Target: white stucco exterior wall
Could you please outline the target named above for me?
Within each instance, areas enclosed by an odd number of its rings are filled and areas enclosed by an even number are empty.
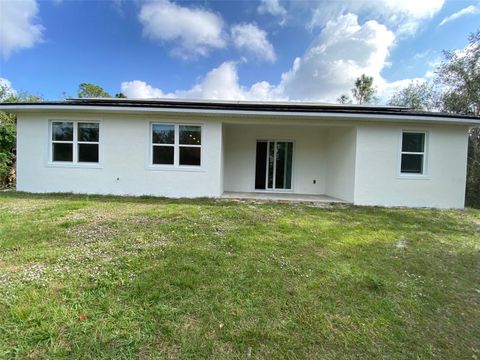
[[[328,129],[327,145],[326,184],[325,193],[330,196],[351,202],[354,202],[355,176],[356,146],[356,127],[339,127]]]
[[[245,192],[254,192],[255,181],[256,140],[289,140],[294,142],[293,165],[292,178],[293,192],[301,194],[324,194],[326,179],[326,156],[327,128],[319,126],[266,125],[245,125],[229,124],[224,125],[225,141],[224,191]],[[316,180],[315,185],[312,180]]]
[[[466,177],[468,130],[467,126],[403,126],[386,124],[384,125],[358,125],[357,140],[355,189],[354,204],[361,205],[401,206],[416,207],[464,208]],[[416,130],[427,131],[427,159],[425,176],[408,176],[400,175],[400,152],[402,130]]]
[[[222,195],[222,122],[217,120],[204,121],[190,117],[181,119],[163,116],[93,115],[35,115],[19,115],[17,126],[17,177],[17,190],[37,193],[50,192],[65,192],[99,194],[134,195],[149,195],[173,197],[216,197]],[[150,143],[149,128],[151,122],[158,122],[202,125],[202,166],[198,169],[154,169],[149,166]],[[81,167],[49,164],[49,120],[100,120],[100,165],[96,167]]]
[[[86,113],[73,115],[59,112],[50,114],[42,113],[23,114],[18,117],[17,132],[17,190],[31,192],[67,192],[97,194],[136,195],[149,195],[173,197],[219,197],[224,191],[247,192],[254,191],[256,148],[256,140],[292,140],[294,144],[292,185],[294,194],[325,194],[361,205],[455,208],[463,208],[465,194],[468,130],[466,125],[402,125],[395,123],[345,120],[340,123],[330,120],[299,121],[294,118],[268,123],[256,118],[244,118],[241,123],[230,123],[231,119],[218,117],[203,117],[199,114],[165,115],[90,114]],[[160,169],[150,167],[150,122],[189,124],[202,124],[202,167],[197,169]],[[94,120],[100,122],[100,165],[91,167],[49,164],[49,120]],[[400,176],[400,151],[402,130],[419,130],[427,132],[427,155],[426,175],[421,177]]]

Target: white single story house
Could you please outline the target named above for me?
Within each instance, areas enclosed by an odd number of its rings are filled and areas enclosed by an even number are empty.
[[[17,114],[17,190],[36,193],[67,192],[90,194],[149,195],[172,197],[220,197],[232,194],[238,196],[252,194],[289,194],[344,201],[360,205],[455,208],[463,208],[465,195],[468,133],[470,127],[480,125],[480,118],[439,113],[418,112],[398,107],[326,104],[293,102],[248,102],[226,101],[109,99],[74,99],[58,102],[0,104],[0,110]]]

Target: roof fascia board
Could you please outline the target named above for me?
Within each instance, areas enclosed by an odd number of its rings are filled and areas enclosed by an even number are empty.
[[[463,125],[476,126],[480,125],[480,120],[472,119],[448,117],[425,116],[419,115],[408,115],[361,113],[357,114],[353,112],[345,113],[327,112],[320,112],[270,111],[234,110],[208,109],[149,108],[131,107],[94,106],[74,105],[1,105],[0,111],[11,111],[19,114],[35,112],[70,112],[74,111],[79,112],[128,113],[142,113],[146,114],[157,113],[198,114],[217,116],[225,115],[242,117],[245,116],[268,117],[289,117],[325,119],[325,118],[375,121],[384,122],[418,122]]]

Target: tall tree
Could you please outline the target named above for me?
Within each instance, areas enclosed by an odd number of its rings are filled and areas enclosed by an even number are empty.
[[[393,94],[387,105],[407,107],[415,110],[428,111],[433,111],[441,109],[441,96],[439,92],[435,90],[434,86],[431,84],[423,82],[415,82],[411,81],[408,86],[400,90]]]
[[[88,83],[81,83],[79,86],[77,93],[78,98],[109,98],[112,96],[107,92],[100,86],[94,84]]]
[[[112,96],[101,87],[101,86],[89,83],[81,83],[78,88],[77,95],[78,98],[111,98]],[[121,92],[115,94],[114,98],[128,98],[125,94]],[[68,96],[65,92],[63,95],[64,98],[68,98]]]
[[[438,68],[436,72],[436,80],[446,88],[443,98],[444,110],[461,114],[480,115],[480,31],[469,35],[469,44],[463,51],[443,51],[445,60]]]
[[[358,104],[370,103],[376,99],[375,96],[376,90],[373,85],[373,77],[367,76],[363,74],[358,78],[357,78],[355,82],[355,87],[351,91],[354,98]]]
[[[445,60],[438,68],[436,74],[436,80],[446,88],[443,97],[443,107],[445,111],[461,114],[473,115],[480,116],[480,31],[469,35],[469,44],[463,51],[444,51]],[[480,207],[480,128],[477,127],[470,130],[468,153],[467,186],[467,205]]]

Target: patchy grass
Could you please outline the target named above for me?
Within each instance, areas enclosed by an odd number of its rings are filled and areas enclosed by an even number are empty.
[[[0,201],[0,358],[191,358],[320,359],[410,358],[479,359],[480,352],[480,210],[453,211],[393,209],[334,206],[323,208],[304,205],[203,200],[170,200],[150,198],[129,198],[1,193]]]

